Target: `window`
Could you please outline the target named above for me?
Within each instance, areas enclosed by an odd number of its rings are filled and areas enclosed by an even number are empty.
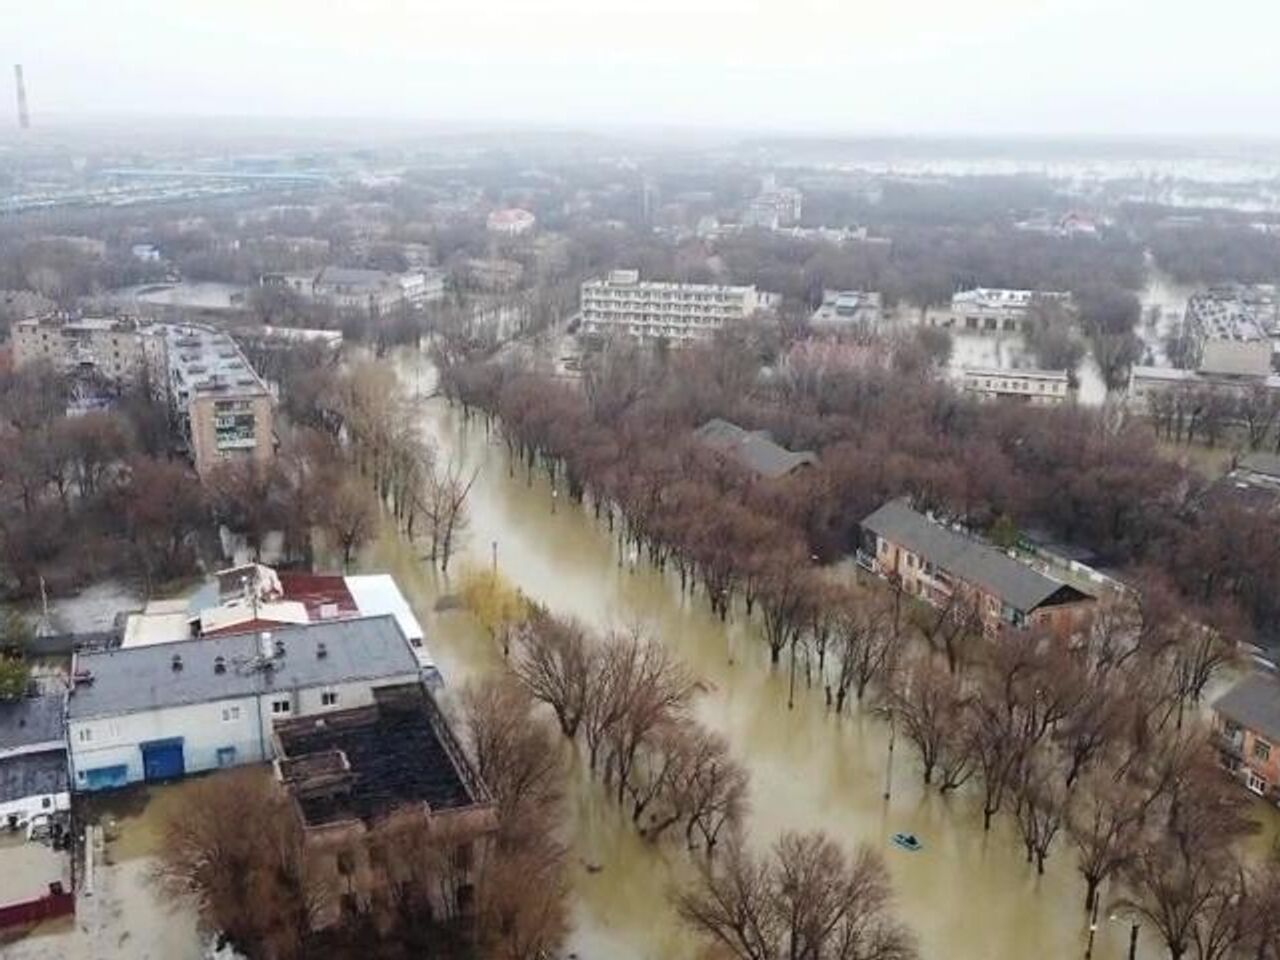
[[[1265,796],[1267,791],[1268,785],[1267,781],[1252,771],[1248,771],[1246,779],[1246,784],[1249,790],[1261,796]]]
[[[271,713],[277,715],[290,713],[291,709],[291,705],[289,699],[278,699],[272,701],[271,708]]]
[[[234,766],[236,761],[236,750],[234,746],[218,748],[216,752],[216,757],[218,768],[224,768]]]
[[[1253,755],[1255,759],[1264,762],[1270,760],[1271,746],[1267,741],[1255,737],[1253,748]]]
[[[52,801],[50,797],[43,797],[41,800],[41,804],[42,808],[47,809],[52,806]]]
[[[338,700],[338,694],[334,691],[323,691],[321,694],[321,706],[332,706],[336,704]]]
[[[230,707],[224,707],[221,712],[221,718],[224,723],[239,720],[241,715],[240,706],[232,706]]]
[[[92,739],[92,730],[86,727],[80,729],[77,734],[77,738],[79,742],[84,743],[90,742]]]

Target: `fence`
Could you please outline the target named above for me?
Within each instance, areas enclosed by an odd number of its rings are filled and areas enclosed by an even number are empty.
[[[75,910],[75,894],[63,891],[61,883],[50,884],[49,893],[37,899],[0,906],[0,929],[16,926],[33,924],[44,920],[73,914]]]

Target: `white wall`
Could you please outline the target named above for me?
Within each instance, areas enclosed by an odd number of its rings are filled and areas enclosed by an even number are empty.
[[[0,803],[0,825],[4,824],[11,815],[16,815],[20,822],[28,821],[35,815],[66,811],[70,809],[70,795],[66,792],[60,793],[34,795]]]
[[[128,783],[144,780],[141,744],[150,741],[182,737],[185,773],[194,773],[218,768],[218,749],[234,747],[236,764],[263,762],[270,757],[272,721],[372,705],[374,688],[420,682],[417,672],[398,676],[319,687],[281,690],[257,696],[249,696],[87,720],[70,720],[68,727],[73,792],[86,789],[88,770],[121,765],[126,766]],[[272,713],[272,702],[287,699],[291,705],[288,713]],[[322,704],[324,692],[335,692],[337,701],[329,705]]]

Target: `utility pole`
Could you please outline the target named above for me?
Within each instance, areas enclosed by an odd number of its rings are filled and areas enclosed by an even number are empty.
[[[14,64],[19,128],[23,130],[29,129],[30,125],[28,105],[24,79],[23,68],[21,64]]]

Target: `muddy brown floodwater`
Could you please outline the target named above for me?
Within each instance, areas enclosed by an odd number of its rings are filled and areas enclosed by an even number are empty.
[[[864,842],[882,850],[889,864],[901,914],[914,930],[928,960],[1016,960],[1083,956],[1089,927],[1083,908],[1084,889],[1065,843],[1054,850],[1042,878],[1027,863],[1007,816],[984,835],[973,798],[923,792],[912,749],[899,738],[893,760],[891,801],[884,801],[889,746],[887,725],[858,711],[841,719],[827,712],[817,686],[798,695],[794,709],[787,709],[787,671],[770,671],[758,628],[737,610],[727,625],[709,615],[704,598],[683,596],[672,577],[618,553],[616,541],[588,510],[556,498],[542,474],[529,483],[520,468],[512,474],[505,448],[478,418],[467,422],[440,399],[419,401],[421,423],[443,458],[453,457],[479,473],[469,501],[470,527],[452,576],[469,565],[488,567],[495,542],[499,570],[533,598],[602,630],[639,624],[674,650],[708,687],[697,707],[702,720],[725,735],[751,777],[748,829],[754,842],[767,843],[782,830],[824,828],[848,847]],[[654,847],[640,840],[611,801],[576,770],[569,825],[575,859],[573,951],[585,959],[693,957],[698,946],[668,906],[667,891],[689,868],[677,845]],[[371,550],[365,562],[394,572],[425,624],[430,645],[452,687],[501,666],[499,654],[464,613],[434,613],[434,602],[450,587],[390,530]],[[1128,924],[1102,916],[1093,956],[1119,959],[1127,954]],[[913,832],[924,842],[923,852],[902,852],[888,841],[898,831]],[[411,373],[416,356],[398,358],[407,384],[431,382],[429,373]],[[1153,940],[1138,955],[1159,957]]]

